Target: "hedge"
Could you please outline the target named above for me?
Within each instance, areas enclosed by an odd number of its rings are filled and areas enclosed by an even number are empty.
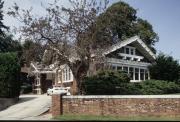
[[[13,97],[18,97],[20,93],[20,87],[21,83],[19,79],[20,73],[20,66],[18,58],[16,53],[0,53],[0,97],[12,98]]]
[[[110,71],[103,71],[94,76],[88,77],[84,79],[83,86],[84,94],[89,95],[154,95],[167,94],[180,93],[180,85],[179,85],[174,82],[159,80],[148,80],[136,83],[132,83],[126,74],[122,72]]]
[[[128,82],[129,84],[130,79],[125,73],[118,71],[104,70],[106,71],[100,71],[97,75],[90,77],[86,77],[83,82],[82,84],[83,88],[82,88],[85,94],[98,95],[102,95],[107,94],[105,95],[119,94],[119,92],[124,93],[126,93],[126,89],[125,87]]]

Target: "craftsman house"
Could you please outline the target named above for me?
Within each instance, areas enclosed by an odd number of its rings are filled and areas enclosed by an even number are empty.
[[[133,37],[123,41],[121,41],[107,49],[103,54],[107,63],[111,69],[116,70],[121,70],[126,72],[130,75],[131,81],[132,82],[139,82],[150,78],[148,67],[150,65],[155,62],[155,54],[148,47],[137,35]],[[65,64],[57,68],[56,64],[53,64],[49,66],[43,66],[36,63],[31,63],[32,71],[36,77],[36,79],[34,82],[33,88],[36,94],[37,93],[38,94],[45,93],[48,87],[54,85],[60,85],[66,87],[71,87],[71,92],[74,92],[76,82],[75,82],[71,69]],[[96,70],[96,68],[93,69]],[[91,68],[94,66],[90,67]]]

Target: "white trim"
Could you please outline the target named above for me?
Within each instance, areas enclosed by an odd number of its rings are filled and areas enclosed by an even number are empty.
[[[133,68],[133,76],[131,76],[131,78],[130,82],[140,82],[144,80],[149,80],[147,79],[145,79],[145,71],[148,71],[149,72],[147,68],[147,67],[132,66],[130,65],[117,64],[116,62],[116,64],[110,63],[111,67],[113,66],[114,68],[112,69],[117,70],[117,67],[122,67],[122,71],[125,71],[123,70],[125,66],[126,68],[127,66],[127,73],[130,74],[130,70],[128,69]],[[138,77],[136,80],[136,75],[135,77],[136,73],[138,73]],[[138,72],[136,72],[136,69],[138,69]],[[141,70],[144,70],[144,72],[141,72]],[[148,73],[148,77],[149,79],[149,74]],[[142,76],[143,78],[141,81]],[[142,73],[143,75],[144,76],[141,75]]]
[[[107,62],[113,64],[121,64],[130,66],[134,66],[147,67],[152,64],[149,63],[141,62],[134,61],[126,60],[125,60],[113,58],[107,58]]]
[[[73,75],[71,70],[69,66],[68,65],[65,67],[64,68],[62,71],[62,82],[65,83],[69,82],[73,82]],[[69,75],[70,73],[70,78],[69,80]],[[70,71],[71,72],[69,72],[69,71]]]
[[[149,54],[152,58],[154,61],[156,58],[155,54],[146,46],[146,44],[137,36],[133,36],[135,37],[132,37],[123,41],[120,42],[116,44],[111,47],[109,47],[111,48],[103,53],[104,56],[112,52],[116,51],[116,50],[126,46],[127,45],[133,42],[137,41]]]
[[[78,99],[87,98],[95,98],[93,99],[100,98],[128,98],[126,99],[131,98],[180,98],[180,95],[84,95],[86,96],[80,95],[76,95],[78,96],[74,95],[72,96],[63,96],[61,97],[69,99],[76,98],[80,98]]]
[[[30,65],[36,70],[34,71],[38,71],[36,67],[33,63],[30,63]]]
[[[130,56],[131,60],[132,60],[136,59],[135,58],[139,60],[137,61],[141,61],[144,57],[140,56],[127,54],[123,53],[118,53],[119,56],[123,56],[124,59],[124,56],[126,60],[128,56],[129,58]]]

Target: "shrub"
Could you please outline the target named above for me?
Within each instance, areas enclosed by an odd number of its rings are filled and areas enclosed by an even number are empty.
[[[161,80],[147,80],[139,83],[131,84],[130,82],[129,86],[131,86],[128,91],[131,91],[131,93],[127,92],[130,94],[135,94],[150,95],[154,95],[167,94],[176,93],[180,92],[180,86],[178,85],[174,82],[165,81]],[[132,92],[134,91],[132,90],[138,90],[136,91]]]
[[[97,74],[97,75],[85,78],[83,84],[83,89],[85,94],[88,95],[155,95],[166,94],[179,93],[180,91],[180,85],[179,85],[174,82],[159,80],[148,80],[136,83],[131,83],[129,78],[125,73],[117,71],[102,71]]]
[[[20,72],[20,67],[18,58],[16,53],[0,53],[0,97],[15,97],[19,96],[20,88],[21,83],[20,82],[19,78]]]
[[[178,61],[173,59],[173,57],[164,55],[165,54],[160,54],[156,59],[156,63],[149,67],[150,73],[152,79],[162,80],[169,81],[178,81],[178,80],[180,77],[180,67]]]
[[[129,77],[124,73],[119,71],[115,71],[107,70],[105,71],[100,71],[97,75],[85,78],[83,84],[82,83],[83,88],[82,89],[84,90],[85,94],[98,95],[102,95],[107,94],[105,95],[120,94],[120,93],[122,94],[126,93],[126,86],[129,82],[130,81]]]

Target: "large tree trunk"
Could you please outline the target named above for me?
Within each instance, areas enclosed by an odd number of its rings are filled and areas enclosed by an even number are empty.
[[[82,84],[83,78],[87,76],[87,73],[89,69],[89,63],[85,61],[87,61],[88,60],[84,61],[77,61],[75,64],[71,65],[70,66],[71,69],[76,82],[77,94],[82,94],[83,90],[82,92]]]

